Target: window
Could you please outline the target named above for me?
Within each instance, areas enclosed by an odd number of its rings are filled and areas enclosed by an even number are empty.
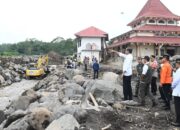
[[[155,20],[151,20],[153,19],[149,20],[149,23],[155,23]]]
[[[168,24],[174,24],[176,23],[172,20],[168,21]]]
[[[163,20],[159,20],[159,22],[157,23],[161,24],[165,24],[165,21]]]
[[[78,47],[81,47],[81,39],[79,39],[78,42]]]

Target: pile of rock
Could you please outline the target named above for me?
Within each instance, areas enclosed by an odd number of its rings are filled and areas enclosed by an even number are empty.
[[[168,124],[166,120],[168,115],[161,116],[157,113],[151,113],[145,109],[136,107],[131,107],[126,104],[121,103],[122,89],[120,77],[116,74],[111,72],[104,73],[102,79],[96,80],[89,79],[82,76],[82,71],[73,69],[67,70],[61,66],[57,66],[52,69],[50,74],[45,78],[37,83],[33,88],[28,90],[21,94],[21,96],[13,101],[6,109],[5,111],[0,112],[0,120],[1,124],[0,126],[0,130],[20,130],[68,130],[92,130],[108,129],[112,130],[129,129],[146,129],[150,128],[155,129],[161,125],[154,125],[154,122],[159,122],[158,119],[161,119],[161,124],[169,128]]]
[[[0,66],[0,86],[6,86],[12,84],[12,83],[21,81],[21,75],[23,72],[23,67],[21,65],[12,63],[13,62],[9,62],[7,63],[3,66],[4,67]]]
[[[18,128],[24,130],[28,130],[31,128],[38,130],[60,130],[58,129],[67,130],[65,129],[71,130],[83,128],[83,124],[86,122],[88,115],[92,112],[88,110],[98,111],[102,109],[113,110],[113,109],[110,105],[118,101],[117,97],[121,97],[122,94],[120,84],[119,86],[117,82],[104,80],[91,80],[87,79],[81,75],[81,71],[77,70],[65,70],[61,65],[53,69],[50,74],[45,78],[37,83],[34,88],[26,91],[16,100],[12,101],[11,105],[4,111],[4,116],[5,118],[1,120],[1,129],[8,130],[14,129]],[[91,98],[90,93],[93,95],[99,106],[95,106],[93,103],[93,99]],[[85,126],[90,129],[92,126]]]

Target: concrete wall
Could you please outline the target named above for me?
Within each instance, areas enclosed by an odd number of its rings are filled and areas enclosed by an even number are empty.
[[[88,57],[89,57],[90,61],[91,64],[92,58],[93,56],[97,58],[98,62],[99,61],[101,60],[99,51],[82,51],[81,54],[81,60],[82,62],[85,56]]]
[[[140,56],[141,57],[154,55],[155,54],[154,45],[143,45],[142,43],[138,43],[139,47],[139,51],[138,53],[138,49],[136,45],[134,44],[133,44],[129,47],[133,49],[133,53],[132,53],[135,61],[136,59],[136,58]]]
[[[97,50],[101,50],[101,38],[81,38],[81,45],[82,46],[78,47],[78,52],[79,54],[82,50],[86,50],[87,43],[88,44],[92,44],[90,45],[95,44],[97,48],[95,49]]]

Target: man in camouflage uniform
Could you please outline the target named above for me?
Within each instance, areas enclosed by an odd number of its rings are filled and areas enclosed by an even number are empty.
[[[156,106],[157,105],[155,101],[155,99],[150,91],[150,85],[152,77],[153,71],[149,64],[150,58],[149,56],[145,56],[143,60],[144,64],[142,73],[140,82],[139,95],[140,105],[143,106],[145,105],[145,97],[148,96],[152,101],[152,107]]]
[[[138,97],[139,88],[141,75],[142,73],[143,66],[142,59],[141,57],[138,57],[138,63],[136,67],[137,75],[137,82],[135,90],[135,97]]]

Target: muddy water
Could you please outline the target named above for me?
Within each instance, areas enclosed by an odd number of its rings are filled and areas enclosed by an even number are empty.
[[[0,91],[0,110],[5,110],[8,105],[9,107],[9,105],[13,99],[14,100],[17,99],[22,93],[28,89],[33,88],[38,82],[38,80],[22,80],[21,82],[15,83],[11,85],[4,88],[1,88]]]

